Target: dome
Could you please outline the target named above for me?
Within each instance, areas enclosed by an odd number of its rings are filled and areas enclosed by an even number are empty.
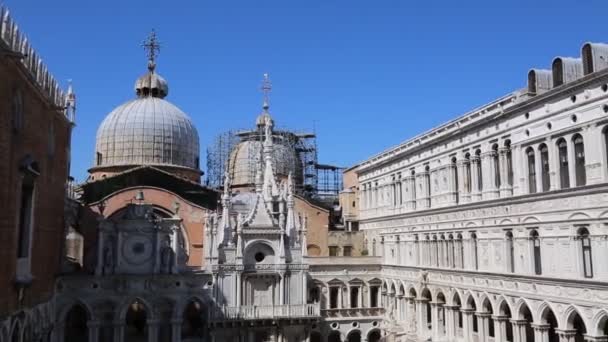
[[[256,169],[261,161],[262,142],[258,140],[243,140],[233,148],[230,154],[228,170],[231,177],[231,182],[234,187],[251,185],[255,184],[256,174]],[[289,146],[280,142],[279,137],[275,136],[272,153],[273,168],[277,177],[287,177],[291,172],[295,184],[301,184],[303,175],[302,163],[297,152],[293,146]]]
[[[168,93],[167,82],[161,77],[151,71],[136,81],[136,90],[139,97],[117,107],[102,122],[97,132],[96,150],[97,154],[95,167],[151,164],[176,166],[199,170],[199,137],[196,129],[187,115],[174,105],[162,98]]]

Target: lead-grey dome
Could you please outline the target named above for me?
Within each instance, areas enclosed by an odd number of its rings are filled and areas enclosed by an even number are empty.
[[[147,74],[139,78],[136,84],[136,91],[138,98],[121,105],[112,111],[102,122],[97,132],[96,150],[97,156],[95,167],[106,166],[137,165],[166,165],[179,166],[199,170],[199,137],[196,129],[187,115],[174,105],[162,98],[167,95],[168,86],[165,80],[156,74],[152,68]]]

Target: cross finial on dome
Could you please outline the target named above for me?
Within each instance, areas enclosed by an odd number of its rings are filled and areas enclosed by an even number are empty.
[[[158,54],[160,50],[161,45],[157,38],[156,33],[153,28],[147,39],[143,41],[142,46],[147,52],[148,58],[148,70],[153,71],[156,65],[155,63],[155,59]]]

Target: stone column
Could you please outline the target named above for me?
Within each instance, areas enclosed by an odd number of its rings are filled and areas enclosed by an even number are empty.
[[[535,169],[536,177],[536,192],[538,193],[543,192],[542,175],[542,170],[541,155],[540,151],[537,146],[534,146]]]
[[[477,312],[476,315],[478,319],[478,342],[487,342],[489,339],[489,320],[490,314],[486,312]]]
[[[463,340],[468,342],[469,341],[473,341],[473,327],[474,325],[473,320],[474,310],[472,309],[461,309],[461,311],[463,315]]]
[[[447,337],[447,341],[454,341],[456,338],[457,314],[458,306],[453,306],[443,305],[443,309],[445,310],[445,323],[446,327],[445,336]]]
[[[467,173],[467,168],[469,164],[469,159],[462,159],[457,161],[458,185],[458,199],[459,203],[466,203],[470,202],[471,195],[468,190],[470,187],[470,183],[469,185],[470,180]]]
[[[548,335],[548,331],[550,327],[548,324],[532,324],[532,326],[534,330],[535,342],[549,342]]]
[[[495,316],[493,317],[494,323],[494,334],[495,332],[494,342],[507,342],[507,322],[509,318],[506,316]]]
[[[427,317],[425,313],[426,311],[426,304],[428,300],[424,299],[417,298],[415,299],[416,305],[416,320],[417,324],[416,331],[417,329],[417,334],[419,338],[427,336],[427,328],[428,330],[427,321]]]
[[[474,155],[470,157],[471,161],[471,197],[471,201],[477,201],[481,200],[481,193],[479,190],[480,183],[481,181],[478,167],[480,162],[480,158]]]
[[[496,152],[492,150],[482,153],[482,157],[483,193],[483,199],[493,199],[498,198],[499,192],[497,187],[496,180],[497,165],[495,165],[495,158]]]
[[[100,322],[96,320],[91,320],[87,322],[88,332],[88,341],[91,342],[98,342],[99,338],[99,334]]]
[[[513,319],[509,322],[511,322],[513,329],[513,341],[511,342],[527,342],[526,339],[526,327],[527,321],[522,319],[518,320]]]
[[[159,326],[160,322],[161,321],[149,319],[147,323],[148,327],[148,342],[157,342],[158,340],[159,330]],[[128,342],[130,341],[126,341],[124,342]]]
[[[559,158],[559,150],[556,144],[557,139],[553,138],[554,139],[548,139],[547,144],[548,149],[549,153],[549,165],[550,171],[549,169],[550,186],[549,190],[551,191],[559,189],[561,185],[560,182],[559,163],[560,165]]]
[[[556,330],[556,332],[559,338],[559,342],[575,342],[576,330]]]
[[[113,322],[114,330],[114,336],[113,341],[116,342],[123,342],[124,340],[124,333],[125,325],[124,321],[115,321]]]
[[[172,342],[181,342],[181,341],[182,319],[176,318],[175,318],[171,320],[171,328],[172,328],[171,332],[172,338]]]
[[[435,302],[430,302],[431,307],[431,311],[432,339],[434,341],[438,341],[440,338],[440,334],[439,313],[439,308],[440,304]]]
[[[512,184],[509,184],[509,167],[510,169],[508,155],[511,150],[507,147],[503,147],[499,149],[499,157],[500,177],[501,181],[500,190],[500,197],[510,197],[513,193]]]

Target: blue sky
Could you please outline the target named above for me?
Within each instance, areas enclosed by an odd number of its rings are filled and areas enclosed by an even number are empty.
[[[608,41],[608,1],[511,0],[507,1],[408,1],[404,0],[348,1],[311,0],[303,1],[108,0],[104,1],[67,0],[3,0],[61,84],[72,78],[78,97],[78,117],[73,139],[72,174],[82,181],[93,161],[96,129],[107,113],[120,104],[132,98],[134,80],[146,71],[146,57],[140,45],[152,28],[156,29],[163,45],[156,70],[171,84],[168,99],[192,117],[201,137],[201,161],[207,148],[217,134],[232,128],[251,127],[261,107],[260,81],[264,72],[270,73],[273,84],[271,111],[279,126],[303,130],[316,129],[321,162],[349,166],[419,133],[525,85],[527,72],[532,67],[548,67],[555,56],[578,56],[585,41]]]

